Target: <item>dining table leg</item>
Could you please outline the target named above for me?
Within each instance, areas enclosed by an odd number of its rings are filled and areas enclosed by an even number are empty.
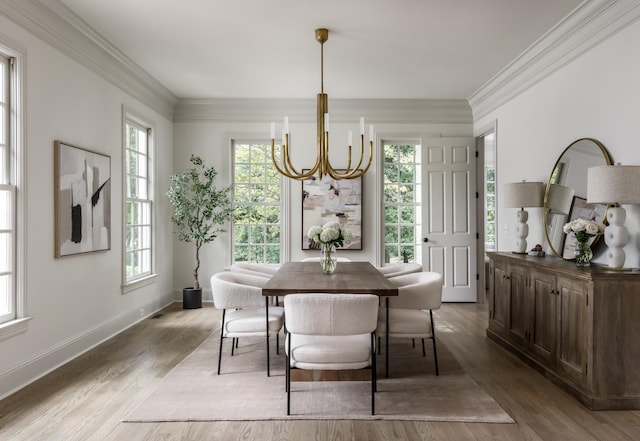
[[[385,337],[385,374],[388,379],[389,375],[389,297],[385,297],[386,312],[386,316]]]
[[[269,378],[270,374],[270,360],[269,339],[269,314],[268,310],[269,306],[269,297],[265,295],[265,300],[266,322],[266,339],[267,361],[267,375]]]

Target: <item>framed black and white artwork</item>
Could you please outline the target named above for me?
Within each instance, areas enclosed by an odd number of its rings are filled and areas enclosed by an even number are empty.
[[[78,147],[56,140],[54,144],[54,171],[55,219],[55,258],[85,253],[109,250],[111,227],[110,156]]]

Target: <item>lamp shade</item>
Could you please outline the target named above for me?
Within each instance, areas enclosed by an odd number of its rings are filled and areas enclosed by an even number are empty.
[[[543,206],[544,193],[544,184],[541,182],[529,182],[523,181],[521,182],[504,184],[504,206],[508,208],[541,207]]]
[[[575,190],[569,187],[557,184],[551,184],[549,190],[546,206],[549,209],[550,213],[559,214],[568,214],[572,203]]]
[[[587,203],[620,204],[636,204],[640,203],[640,166],[636,165],[615,165],[592,167],[588,169]]]

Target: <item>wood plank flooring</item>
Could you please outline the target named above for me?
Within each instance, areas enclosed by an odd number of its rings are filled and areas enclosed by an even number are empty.
[[[535,371],[485,337],[486,304],[445,304],[436,312],[437,338],[446,344],[466,371],[515,418],[517,424],[498,424],[374,421],[289,421],[178,423],[121,423],[124,417],[151,393],[160,380],[217,328],[218,312],[209,304],[198,310],[183,310],[179,303],[162,310],[153,318],[147,319],[13,395],[0,402],[0,440],[23,441],[68,441],[209,440],[213,441],[242,440],[360,440],[364,441],[423,440],[530,440],[535,441],[640,440],[640,411],[590,411]]]

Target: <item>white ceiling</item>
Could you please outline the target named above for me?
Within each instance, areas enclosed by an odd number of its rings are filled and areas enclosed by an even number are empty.
[[[60,0],[99,33],[180,98],[313,98],[320,90],[320,44],[315,41],[314,29],[324,27],[330,30],[329,39],[324,46],[324,90],[332,98],[421,99],[466,99],[571,12],[583,0],[184,0]]]

